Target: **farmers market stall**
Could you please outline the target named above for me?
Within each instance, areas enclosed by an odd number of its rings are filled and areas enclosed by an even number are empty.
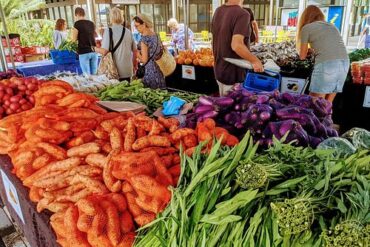
[[[248,92],[239,85],[225,97],[214,97],[179,91],[145,88],[139,80],[118,83],[99,76],[88,78],[68,74],[53,74],[40,80],[33,78],[11,78],[0,81],[0,102],[5,112],[0,122],[0,142],[1,196],[32,246],[134,246],[159,247],[165,244],[180,246],[192,245],[223,246],[271,246],[272,241],[277,247],[294,246],[298,242],[303,246],[332,246],[340,240],[343,246],[365,247],[370,235],[369,204],[370,132],[358,128],[347,133],[341,138],[333,127],[331,104],[323,99],[277,91],[267,92]],[[144,104],[148,115],[129,112],[107,112],[98,100],[109,101],[126,101]],[[169,105],[179,112],[192,104],[194,108],[191,114],[163,117]]]
[[[22,182],[12,173],[13,167],[10,158],[6,155],[0,155],[0,192],[1,198],[8,210],[12,218],[22,231],[22,232],[32,247],[34,246],[53,247],[57,246],[56,237],[49,223],[49,219],[51,214],[50,212],[37,213],[36,206],[29,198],[29,190],[23,186]]]
[[[28,63],[24,63],[18,66],[17,67],[17,72],[23,75],[24,76],[29,76],[40,75],[44,76],[52,74],[57,72],[61,72],[66,71],[75,73],[79,74],[83,74],[78,60],[75,62],[67,64],[54,64],[52,60],[43,60],[41,61],[32,62]]]
[[[370,123],[369,119],[370,113],[370,65],[370,49],[360,49],[349,54],[351,65],[349,73],[343,89],[343,93],[338,95],[333,103],[334,113],[333,118],[335,122],[340,125],[342,131],[346,131],[355,126],[370,130]]]

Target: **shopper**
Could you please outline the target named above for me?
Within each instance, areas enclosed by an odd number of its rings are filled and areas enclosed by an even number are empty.
[[[258,24],[254,17],[254,14],[251,8],[247,7],[245,8],[244,9],[249,13],[250,17],[250,28],[251,32],[250,37],[250,43],[251,45],[259,43],[259,31]]]
[[[113,40],[113,44],[112,49],[117,46],[117,47],[113,54],[113,60],[117,68],[120,79],[121,82],[125,80],[130,81],[136,67],[136,45],[133,39],[132,32],[123,26],[124,20],[121,10],[115,7],[110,10],[110,20],[112,27],[104,30],[102,43],[102,47],[98,48],[94,47],[94,50],[102,54],[102,55],[106,55],[110,50],[110,46],[111,42],[110,37],[110,29],[112,32]]]
[[[363,25],[360,37],[359,41],[360,40],[361,42],[364,38],[365,48],[370,48],[370,13],[367,13],[364,17]]]
[[[171,42],[175,49],[180,50],[186,50],[185,39],[185,25],[182,23],[179,24],[177,20],[175,18],[171,18],[167,23],[167,26],[170,28],[171,32]],[[187,28],[188,32],[188,49],[192,49],[193,47],[193,43],[194,35],[191,29],[189,27]]]
[[[67,35],[68,35],[66,31],[66,21],[63,19],[58,19],[56,22],[55,29],[53,33],[53,44],[55,49],[58,49],[63,42],[64,41],[67,39]]]
[[[215,60],[215,64],[214,68],[215,76],[219,86],[220,95],[224,95],[231,90],[234,84],[241,83],[245,80],[246,70],[235,65],[225,61],[224,58],[241,58],[250,62],[255,72],[263,72],[263,66],[260,60],[249,51],[250,27],[250,17],[248,12],[241,8],[242,0],[228,0],[227,3],[217,8],[213,17],[211,31],[213,35],[212,43]]]
[[[317,6],[311,5],[305,9],[300,18],[297,33],[297,43],[300,53],[300,57],[302,60],[306,58],[308,51],[308,46],[310,45],[316,55],[314,69],[311,78],[311,82],[309,90],[311,96],[321,97],[333,103],[336,93],[341,93],[346,79],[349,67],[349,60],[343,40],[337,28],[332,24],[325,21],[325,16]]]
[[[97,74],[98,57],[97,53],[96,53],[91,49],[96,46],[95,39],[96,34],[95,27],[94,23],[90,21],[85,19],[85,12],[83,8],[77,7],[75,10],[75,17],[76,21],[72,30],[72,41],[78,41],[78,48],[79,60],[82,72],[87,75]]]
[[[140,33],[142,35],[138,45],[138,60],[141,64],[145,66],[145,74],[143,78],[143,82],[146,87],[154,88],[165,88],[165,80],[163,74],[158,66],[155,61],[157,59],[161,56],[162,52],[161,46],[161,42],[157,34],[153,30],[153,22],[151,17],[145,14],[140,13],[133,18],[135,27]]]

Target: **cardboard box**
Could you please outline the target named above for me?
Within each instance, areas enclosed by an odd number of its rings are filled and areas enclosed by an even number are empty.
[[[288,93],[292,93],[303,94],[305,90],[308,83],[308,79],[297,78],[283,77],[282,78],[280,88],[281,93],[288,92]]]
[[[29,62],[40,61],[45,59],[45,54],[37,54],[33,55],[24,55],[24,60],[25,62]]]
[[[15,46],[17,47],[11,47],[12,53],[14,56],[18,55],[22,55],[22,53],[23,55],[22,50],[20,46]],[[9,56],[10,54],[9,48],[7,46],[5,49],[4,47],[4,52],[6,56]]]
[[[13,56],[14,60],[14,62],[24,62],[24,58],[23,54],[18,54],[20,55],[15,55]],[[6,56],[6,59],[7,63],[11,63],[10,55]]]
[[[9,38],[10,46],[12,47],[21,45],[20,44],[20,38],[18,37],[14,37],[16,38]],[[7,45],[6,38],[4,37],[2,37],[2,43],[3,47],[7,47]]]

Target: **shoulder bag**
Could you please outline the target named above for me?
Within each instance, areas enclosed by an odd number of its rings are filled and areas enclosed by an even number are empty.
[[[110,79],[119,79],[119,75],[118,73],[117,66],[114,61],[113,59],[113,55],[114,53],[118,48],[122,42],[125,34],[125,27],[123,27],[122,35],[121,35],[120,39],[117,44],[113,48],[113,33],[111,28],[109,28],[109,34],[110,44],[109,51],[106,55],[102,57],[98,70],[98,74],[102,75],[102,74],[106,75]]]
[[[165,46],[163,44],[161,40],[160,40],[157,35],[157,39],[161,46],[161,56],[155,61],[159,67],[164,76],[166,77],[170,75],[175,71],[176,67],[176,63],[175,59]]]
[[[154,56],[156,52],[158,45],[158,41],[157,44],[153,54],[152,54],[145,64],[138,63],[138,67],[136,71],[136,78],[138,79],[142,79],[145,75],[145,67],[150,60],[153,59]],[[148,48],[148,53],[150,53],[150,51]]]

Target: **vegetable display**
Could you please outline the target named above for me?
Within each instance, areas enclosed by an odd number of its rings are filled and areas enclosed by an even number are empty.
[[[255,141],[259,141],[262,145],[267,146],[271,144],[273,135],[279,140],[287,134],[286,142],[295,141],[297,145],[316,147],[320,142],[329,137],[337,136],[337,132],[332,128],[331,111],[331,103],[321,98],[316,98],[306,95],[298,95],[286,93],[272,92],[265,92],[257,93],[248,91],[240,87],[237,87],[225,97],[215,97],[201,96],[193,114],[189,114],[187,120],[187,126],[193,127],[196,121],[201,121],[206,118],[214,118],[218,125],[227,129],[233,134],[242,137],[247,130],[250,131]]]
[[[7,70],[9,71],[4,72],[0,72],[0,80],[7,79],[9,79],[13,77],[20,77],[15,70],[11,69]]]
[[[60,46],[59,46],[58,50],[65,50],[73,52],[77,52],[78,46],[77,42],[69,41],[68,40],[64,40]]]
[[[223,140],[225,145],[233,146],[238,143],[238,139],[221,128],[216,128],[213,120],[200,122],[197,129],[179,128],[179,120],[162,118],[154,119],[142,114],[107,112],[95,104],[98,99],[94,96],[77,92],[66,82],[55,80],[43,83],[34,94],[36,104],[33,109],[0,120],[0,153],[9,155],[12,161],[14,174],[30,189],[29,194],[30,200],[37,203],[37,211],[40,212],[46,209],[54,213],[51,219],[51,224],[57,236],[58,242],[61,246],[131,246],[135,236],[134,232],[137,226],[143,226],[154,220],[157,214],[163,211],[171,199],[170,186],[176,186],[181,170],[180,149],[191,155],[200,141],[208,142],[212,146],[213,138]],[[202,152],[206,153],[210,150],[205,148]]]
[[[311,148],[295,147],[275,140],[273,146],[259,154],[256,154],[257,146],[248,133],[237,146],[231,149],[220,146],[220,141],[212,147],[210,155],[202,155],[199,146],[192,157],[182,160],[182,171],[178,187],[172,190],[173,197],[169,205],[154,222],[140,229],[135,245],[140,247],[173,246],[265,246],[284,247],[289,246],[306,247],[359,246],[368,246],[370,233],[369,203],[370,189],[369,177],[370,151],[364,150],[343,158],[332,155],[332,150],[316,151]]]
[[[350,62],[354,62],[363,60],[369,58],[370,58],[370,48],[366,48],[362,49],[358,49],[350,53],[349,56]]]
[[[13,77],[11,78],[0,81],[0,119],[5,116],[31,109],[34,106],[35,100],[32,94],[40,87],[38,86],[43,82],[33,77],[22,78],[18,77]]]
[[[67,82],[72,85],[75,91],[94,94],[101,90],[103,90],[109,86],[113,86],[122,83],[117,80],[113,79],[109,79],[106,75],[91,75],[87,77],[82,75],[78,75],[73,73],[64,72],[62,73],[57,73],[47,76],[38,77],[45,80],[61,80]]]
[[[200,95],[196,94],[187,92],[169,92],[169,90],[144,88],[144,86],[140,80],[135,80],[130,83],[126,82],[122,82],[120,85],[110,86],[98,92],[97,95],[101,100],[125,101],[129,101],[138,103],[143,104],[147,106],[146,110],[148,114],[151,114],[161,107],[164,101],[168,101],[172,95],[180,98],[190,103],[196,103]]]

